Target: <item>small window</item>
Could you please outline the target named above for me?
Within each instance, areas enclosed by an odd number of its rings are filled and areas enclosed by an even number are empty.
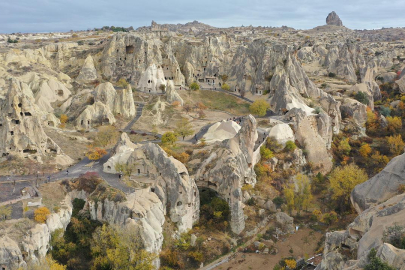
[[[181,206],[182,204],[182,202],[180,200],[178,203],[177,201],[177,206]]]

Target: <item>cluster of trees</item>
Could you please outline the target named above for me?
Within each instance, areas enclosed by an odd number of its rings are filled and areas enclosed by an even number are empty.
[[[117,270],[121,269],[142,270],[153,270],[153,265],[152,263],[156,256],[144,250],[138,228],[130,226],[125,228],[101,223],[88,218],[88,214],[82,211],[85,201],[80,199],[73,200],[73,211],[71,220],[65,232],[61,229],[57,230],[52,234],[50,254],[60,265],[66,265],[68,269],[112,269]]]
[[[307,210],[311,202],[313,197],[311,191],[311,185],[308,176],[301,174],[297,174],[295,177],[295,181],[284,188],[284,194],[286,201],[287,206],[289,211],[294,209],[298,211],[298,215],[302,209]]]
[[[182,119],[176,123],[176,131],[174,132],[167,132],[162,135],[161,141],[163,145],[170,146],[174,145],[177,140],[177,137],[182,137],[183,141],[187,135],[188,136],[195,134],[191,124],[187,119],[184,118]]]
[[[226,230],[229,228],[229,224],[230,212],[229,206],[227,202],[217,196],[216,192],[209,190],[203,190],[200,194],[200,220],[199,224],[213,229]]]
[[[9,37],[7,41],[9,43],[18,43],[19,41],[18,37],[17,39],[12,39]]]

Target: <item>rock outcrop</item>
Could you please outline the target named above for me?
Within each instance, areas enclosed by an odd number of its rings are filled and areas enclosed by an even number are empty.
[[[45,133],[42,126],[42,116],[44,115],[36,105],[30,88],[25,84],[11,77],[8,82],[8,90],[0,99],[1,114],[0,115],[0,133],[3,139],[0,143],[0,152],[2,157],[14,154],[22,157],[33,156],[49,156],[56,155],[63,163],[67,165],[73,162],[68,156],[64,155],[59,146],[50,138]]]
[[[400,185],[404,185],[405,183],[404,167],[405,161],[405,153],[392,159],[382,171],[367,181],[361,184],[357,185],[354,189],[351,194],[351,200],[353,205],[358,213],[360,213],[372,206],[381,203],[394,196],[398,193],[398,189]]]
[[[97,72],[94,65],[93,57],[89,54],[86,59],[82,68],[77,78],[76,77],[76,81],[84,83],[90,83],[96,80],[97,78]]]
[[[131,87],[129,84],[126,88],[118,89],[116,90],[112,84],[108,82],[109,83],[103,83],[97,86],[93,93],[95,101],[101,102],[107,106],[114,115],[121,115],[127,118],[133,117],[136,113],[134,101]]]
[[[113,156],[104,164],[104,171],[108,173],[115,173],[115,164],[120,163],[133,167],[133,172],[130,178],[134,181],[150,183],[151,189],[159,198],[164,206],[164,213],[168,215],[172,221],[176,223],[180,232],[184,232],[192,228],[192,226],[199,218],[199,195],[196,184],[193,179],[189,177],[187,169],[180,161],[168,156],[158,145],[150,143],[145,145],[135,145],[130,142],[128,136],[123,134]]]
[[[231,220],[230,224],[233,232],[239,234],[244,230],[245,224],[243,209],[243,195],[241,189],[243,185],[248,184],[254,186],[256,183],[256,175],[254,171],[254,166],[258,160],[254,153],[255,142],[258,136],[256,130],[257,126],[255,118],[250,115],[243,119],[239,133],[232,138],[224,141],[217,146],[219,146],[207,159],[203,161],[200,167],[194,176],[199,187],[204,187],[209,188],[217,192],[222,198],[228,202],[231,212]]]
[[[177,92],[175,88],[175,86],[172,80],[168,80],[170,81],[167,81],[166,94],[166,98],[168,102],[172,103],[176,101],[178,101],[182,107],[184,103],[184,102],[180,95]]]
[[[337,14],[336,15],[335,11],[331,11],[333,12],[329,13],[326,19],[326,24],[329,25],[339,26],[343,26],[343,24],[341,20]]]

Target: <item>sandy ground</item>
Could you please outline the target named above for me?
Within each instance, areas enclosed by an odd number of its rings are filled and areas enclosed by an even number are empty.
[[[282,258],[292,256],[299,258],[308,258],[314,256],[316,250],[318,241],[322,238],[322,234],[307,228],[303,228],[283,241],[276,242],[276,246],[279,251],[277,255],[266,254],[244,253],[237,253],[237,256],[229,261],[218,266],[214,269],[226,270],[230,269],[235,270],[243,270],[247,269],[258,270],[268,270],[273,268]],[[289,252],[292,247],[293,255]]]

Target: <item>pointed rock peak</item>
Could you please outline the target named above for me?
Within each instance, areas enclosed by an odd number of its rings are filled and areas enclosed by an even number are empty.
[[[343,24],[341,20],[338,15],[337,15],[335,11],[331,11],[333,12],[329,13],[326,19],[327,26],[328,25],[343,26]]]

